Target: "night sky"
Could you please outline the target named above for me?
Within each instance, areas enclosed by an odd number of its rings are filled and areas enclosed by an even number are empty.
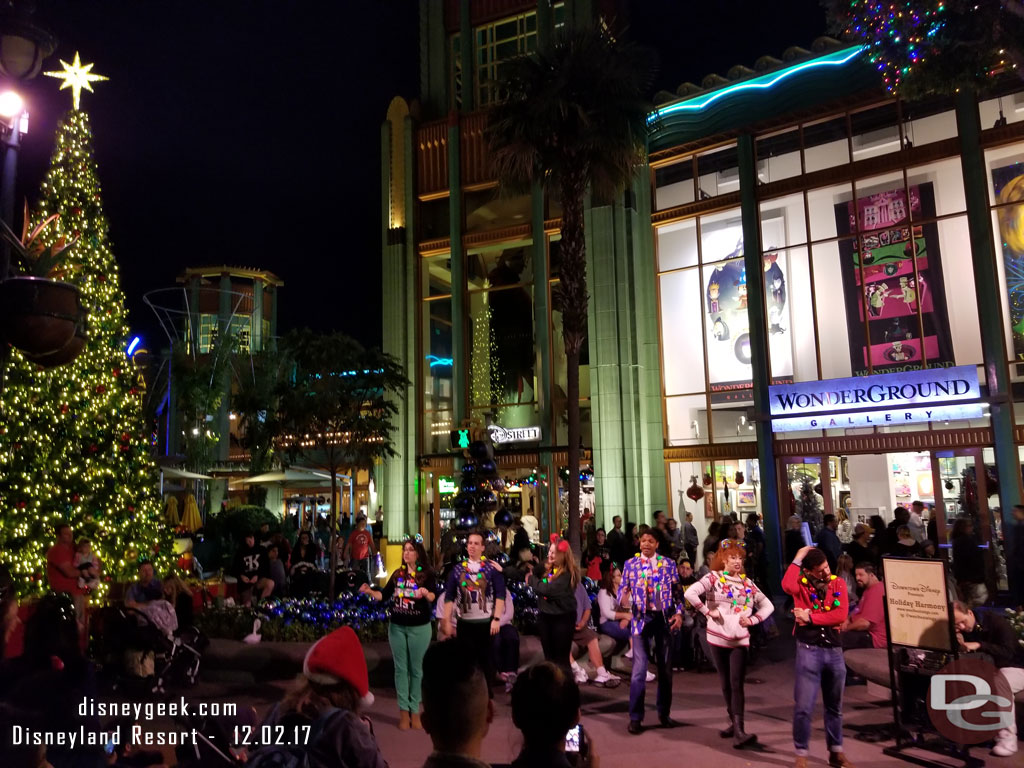
[[[132,327],[154,351],[167,343],[142,295],[149,290],[171,286],[184,267],[223,263],[269,269],[283,278],[279,330],[305,325],[320,331],[342,330],[373,346],[381,341],[379,134],[388,104],[394,95],[414,98],[418,89],[418,2],[407,0],[38,0],[36,18],[58,36],[59,46],[43,70],[61,69],[57,58],[70,62],[77,50],[95,72],[111,77],[83,94],[81,107],[90,114],[106,212],[128,302]],[[794,43],[807,48],[826,26],[818,0],[767,3],[750,0],[633,0],[629,4],[630,36],[658,50],[661,62],[656,88],[669,90],[740,63],[750,66],[763,54],[775,56]],[[56,123],[71,104],[69,91],[58,92],[60,81],[41,76],[24,87],[31,125],[19,161],[18,196],[34,202],[51,153]]]

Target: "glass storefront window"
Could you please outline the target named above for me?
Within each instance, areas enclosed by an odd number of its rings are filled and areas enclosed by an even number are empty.
[[[1000,126],[1001,122],[1012,123],[1024,120],[1024,93],[1019,92],[979,102],[979,113],[982,130]]]
[[[805,244],[807,240],[807,233],[803,193],[790,195],[760,203],[759,211],[761,226],[762,249],[767,252],[788,246]]]
[[[467,281],[469,291],[490,289],[514,285],[529,284],[533,282],[532,263],[532,245],[527,241],[502,246],[470,251],[467,256]]]
[[[966,201],[960,157],[956,157],[913,168],[908,169],[908,184],[909,188],[931,186],[934,203],[931,208],[935,217],[964,212],[966,208]],[[926,218],[928,214],[924,207],[911,206],[911,218],[916,221]]]
[[[505,404],[533,403],[536,399],[536,385],[532,286],[520,286],[504,289],[470,293],[468,298],[470,320],[467,336],[470,355],[469,385],[471,407]]]
[[[836,206],[848,204],[853,199],[853,190],[850,182],[830,187],[807,191],[808,214],[810,219],[810,235],[812,241],[819,241],[836,237],[839,232],[837,227]]]
[[[738,192],[739,187],[738,155],[736,144],[726,146],[697,156],[698,180],[698,192],[700,199],[706,199],[729,193]]]
[[[498,188],[479,191],[464,192],[465,233],[477,233],[530,223],[532,199],[530,195],[511,196],[501,194]]]
[[[422,452],[429,454],[445,453],[449,452],[451,444],[450,435],[451,430],[455,428],[453,424],[453,412],[448,410],[428,411],[423,414],[423,438]]]
[[[705,391],[705,373],[703,361],[701,307],[702,286],[699,269],[694,268],[664,274],[659,277],[662,332],[662,352],[665,395],[686,394]]]
[[[698,541],[697,560],[701,559],[701,550],[711,524],[726,514],[736,514],[742,522],[752,512],[761,513],[760,482],[757,459],[727,459],[714,462],[690,461],[670,462],[666,468],[670,486],[670,513],[682,527],[688,514],[692,516],[691,521],[697,531]]]
[[[663,272],[675,269],[693,266],[698,264],[697,222],[695,218],[667,225],[657,229],[658,270]]]
[[[704,264],[743,256],[743,241],[741,215],[738,207],[724,212],[701,217],[700,222],[701,260]]]
[[[668,445],[673,446],[690,445],[708,443],[709,435],[707,416],[707,402],[704,394],[670,397],[665,398],[666,415],[668,438]]]
[[[808,249],[801,247],[765,254],[766,282],[766,302],[769,332],[769,350],[772,379],[778,381],[810,381],[818,378],[815,350],[815,331]]]
[[[734,406],[730,407],[723,406],[717,407],[713,406],[712,411],[713,442],[735,442],[750,441],[755,439],[755,431],[753,421],[753,407]]]
[[[921,146],[930,143],[956,137],[958,132],[954,110],[945,110],[936,112],[933,104],[917,104],[905,101],[902,106],[905,121],[904,126],[905,137],[911,146]]]
[[[451,409],[452,405],[453,389],[452,385],[454,365],[452,346],[452,303],[450,297],[423,302],[423,314],[422,325],[423,333],[422,346],[424,357],[422,361],[423,383],[423,407],[426,411]]]
[[[1024,142],[987,151],[985,156],[988,173],[990,203],[993,207],[992,215],[996,249],[996,259],[1001,287],[999,298],[1003,313],[1004,332],[1006,336],[1008,361],[1024,362]],[[1016,366],[1011,366],[1011,373],[1017,374]]]
[[[747,309],[747,276],[743,258],[737,257],[701,268],[701,291],[705,316],[704,321],[707,357],[708,381],[712,393],[722,393],[722,397],[731,397],[726,393],[748,389],[751,385],[751,355],[749,339],[749,315]]]
[[[767,136],[759,137],[756,144],[756,155],[759,162],[759,169],[763,169],[764,178],[760,179],[765,183],[769,183],[801,175],[800,132],[796,127],[785,131]]]
[[[693,158],[691,157],[678,162],[655,169],[655,202],[657,211],[681,205],[694,202],[696,194],[694,185]]]
[[[423,258],[420,262],[421,298],[450,295],[452,291],[451,274],[451,261],[449,253],[441,255]]]
[[[844,115],[819,122],[805,125],[803,130],[804,138],[804,155],[805,171],[809,173],[850,163],[847,119]]]
[[[851,253],[854,247],[852,240],[815,245],[812,250],[818,331],[818,338],[828,342],[819,345],[821,360],[821,378],[825,379],[849,377],[852,370],[850,352],[850,330],[848,326],[848,312],[842,309],[844,297],[844,270],[840,255],[840,247]],[[854,286],[850,290],[855,290],[856,275],[851,274],[845,279]]]
[[[896,101],[889,101],[879,106],[852,114],[850,118],[852,137],[852,160],[858,161],[894,152],[901,150],[901,131],[899,121],[899,109]]]

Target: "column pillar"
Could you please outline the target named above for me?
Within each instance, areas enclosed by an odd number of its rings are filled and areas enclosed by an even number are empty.
[[[222,390],[222,396],[217,416],[217,460],[225,463],[229,458],[230,441],[230,423],[228,415],[230,407],[231,389],[230,368],[226,366],[220,383]],[[231,330],[232,296],[231,290],[232,284],[231,277],[224,273],[220,279],[218,326],[218,346],[223,344]]]
[[[749,330],[753,392],[762,508],[769,570],[774,591],[779,588],[783,570],[782,535],[779,511],[777,471],[769,413],[769,386],[770,382],[764,274],[756,193],[757,177],[753,136],[744,133],[738,140],[738,165],[740,188],[744,259],[747,283]]]
[[[981,127],[975,93],[962,89],[956,96],[956,117],[961,146],[961,161],[967,208],[967,215],[982,345],[983,364],[990,407],[990,417],[994,440],[995,463],[999,479],[999,494],[1003,532],[1011,531],[1016,524],[1012,517],[1013,506],[1021,503],[1022,494],[1020,463],[1014,437],[1013,399],[1007,360],[1007,349],[999,303],[993,299],[1001,294],[989,207],[989,184],[980,137]],[[1024,557],[1024,552],[1006,552],[1006,560]],[[1010,583],[1011,593],[1017,585]]]
[[[550,483],[557,480],[557,467],[552,471],[553,464],[551,447],[557,443],[558,416],[554,411],[552,399],[553,392],[552,345],[561,343],[559,339],[552,337],[550,317],[549,274],[547,239],[544,229],[544,190],[538,182],[531,188],[531,221],[533,281],[534,287],[534,332],[536,355],[535,389],[538,402],[538,415],[542,430],[537,471],[546,474]],[[550,506],[549,493],[541,481],[537,492],[538,507],[534,510],[543,535],[547,533],[547,522]]]

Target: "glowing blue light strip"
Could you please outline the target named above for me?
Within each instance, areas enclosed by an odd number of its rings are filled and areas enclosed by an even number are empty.
[[[133,338],[126,351],[127,356],[132,357],[133,353],[138,346],[141,342],[141,337],[137,336]]]
[[[864,45],[850,49],[844,49],[825,56],[802,63],[798,65],[745,82],[736,84],[693,99],[660,108],[648,116],[648,123],[676,112],[689,111],[699,111],[720,99],[737,92],[752,89],[768,89],[785,79],[802,71],[820,67],[844,65],[867,49]]]
[[[427,355],[426,360],[430,361],[429,367],[432,368],[436,366],[453,366],[453,358],[441,358],[434,355]]]

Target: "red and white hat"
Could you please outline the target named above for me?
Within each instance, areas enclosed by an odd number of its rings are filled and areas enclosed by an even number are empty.
[[[306,655],[303,665],[303,673],[310,681],[323,685],[332,685],[345,681],[354,687],[361,697],[361,702],[364,707],[371,706],[375,698],[369,690],[367,668],[363,651],[357,635],[350,627],[345,626],[337,629],[315,642]]]

